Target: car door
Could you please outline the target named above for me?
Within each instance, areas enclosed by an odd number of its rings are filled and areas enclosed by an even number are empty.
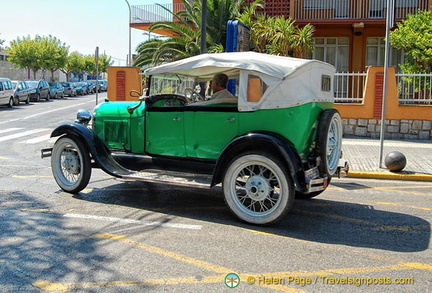
[[[233,106],[186,106],[184,114],[185,126],[185,140],[186,150],[188,157],[193,157],[205,159],[217,159],[222,151],[238,134],[238,112],[237,107]]]
[[[0,81],[0,104],[6,104],[8,102],[8,98],[5,92],[3,83],[4,82]]]
[[[181,157],[186,157],[184,133],[184,119],[183,106],[167,106],[165,102],[159,100],[159,104],[154,106],[146,106],[146,118],[145,152],[154,155],[161,155]]]

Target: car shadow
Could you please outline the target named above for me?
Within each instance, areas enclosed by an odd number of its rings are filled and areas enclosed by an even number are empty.
[[[431,235],[431,226],[429,222],[416,216],[376,209],[369,205],[349,203],[317,198],[310,200],[296,200],[292,210],[284,219],[272,226],[255,226],[240,222],[230,212],[224,202],[222,189],[218,187],[211,189],[202,189],[136,181],[121,182],[102,189],[94,188],[91,192],[75,194],[74,198],[88,201],[125,206],[152,211],[165,215],[167,220],[177,217],[183,217],[227,225],[236,226],[256,231],[269,233],[280,236],[322,243],[370,248],[401,252],[413,252],[427,250]],[[365,186],[347,186],[353,188],[368,188]]]

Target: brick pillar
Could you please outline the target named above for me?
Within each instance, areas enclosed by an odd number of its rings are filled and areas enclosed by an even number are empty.
[[[374,119],[381,119],[382,113],[383,96],[384,78],[384,74],[382,73],[376,73],[375,89],[375,93],[374,112]]]
[[[126,89],[126,75],[125,71],[118,71],[116,75],[116,100],[119,101],[125,101],[126,95],[125,93]]]

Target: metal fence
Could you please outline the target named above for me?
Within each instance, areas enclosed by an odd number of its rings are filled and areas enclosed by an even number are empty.
[[[398,89],[399,103],[402,105],[416,104],[423,105],[432,105],[432,97],[431,93],[432,91],[431,87],[432,83],[432,73],[427,73],[407,74],[398,73],[396,76],[397,85]]]
[[[334,95],[336,103],[363,103],[363,93],[365,85],[366,73],[362,72],[355,73],[351,72],[339,72],[335,74],[334,81]]]
[[[422,73],[410,74],[396,73],[396,80],[399,103],[401,105],[432,105],[432,73]],[[335,74],[334,81],[334,95],[336,103],[363,103],[364,95],[364,91],[366,84],[366,73],[339,72]]]
[[[157,4],[139,5],[135,5],[131,7],[131,23],[152,23],[162,21],[173,21],[173,14],[170,12],[176,13],[184,9],[184,5],[181,3],[175,3],[173,4]]]
[[[294,5],[295,9],[295,18],[298,19],[318,20],[327,19],[386,19],[387,4],[385,0],[320,0],[296,0]],[[419,10],[424,10],[428,9],[428,0],[398,0],[395,4],[394,14],[396,19],[405,18],[407,14],[413,14]]]

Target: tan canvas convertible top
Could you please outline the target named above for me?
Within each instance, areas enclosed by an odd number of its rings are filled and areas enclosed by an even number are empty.
[[[229,53],[203,54],[154,67],[145,70],[144,74],[148,76],[155,75],[180,75],[194,77],[199,80],[210,79],[215,73],[223,72],[239,80],[238,85],[238,107],[240,111],[253,111],[259,109],[285,108],[312,102],[333,102],[333,77],[336,69],[330,64],[316,60],[293,58],[250,52],[235,52]],[[251,102],[247,95],[248,80],[251,75],[259,77],[266,85],[266,89],[259,101]]]

